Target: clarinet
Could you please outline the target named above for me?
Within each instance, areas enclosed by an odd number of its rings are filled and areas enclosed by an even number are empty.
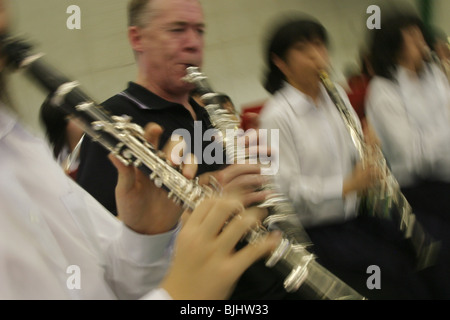
[[[132,122],[130,117],[111,115],[85,93],[77,82],[71,81],[43,61],[41,54],[30,54],[31,46],[24,42],[2,36],[2,51],[7,55],[8,65],[16,69],[24,69],[27,75],[40,86],[50,92],[51,98],[50,103],[56,107],[60,107],[80,120],[83,130],[95,141],[100,144],[112,153],[126,165],[133,165],[149,176],[155,185],[168,191],[168,197],[185,209],[194,210],[203,199],[212,197],[217,193],[212,187],[199,185],[197,180],[190,180],[185,177],[166,160],[162,156],[157,149],[145,140],[143,128]],[[320,268],[309,268],[313,263],[312,255],[307,252],[303,246],[293,244],[288,238],[284,237],[278,246],[266,261],[267,267],[272,267],[278,270],[285,277],[284,284],[287,291],[297,290],[307,279],[319,277],[321,281],[327,280],[328,271]],[[316,279],[310,286],[315,299],[365,299],[361,295],[340,281],[335,281],[334,287],[328,287],[327,292],[317,289],[312,285],[324,288]],[[267,234],[269,230],[262,225],[258,225],[245,236],[245,240],[251,244]]]
[[[402,193],[398,182],[388,167],[387,162],[379,146],[370,146],[366,144],[362,133],[359,129],[355,121],[330,78],[326,71],[320,71],[320,77],[321,81],[340,114],[357,150],[363,166],[373,164],[379,168],[382,175],[379,186],[369,189],[362,202],[364,209],[363,214],[375,217],[391,220],[396,224],[403,237],[408,240],[414,250],[417,263],[417,268],[420,270],[431,266],[435,263],[440,247],[440,242],[436,241],[424,228],[416,218],[411,206],[405,197]]]
[[[286,291],[298,291],[301,285],[307,297],[318,297],[322,299],[366,299],[317,262],[314,255],[307,250],[312,245],[311,241],[299,221],[292,204],[277,188],[273,182],[265,185],[263,189],[274,191],[263,203],[257,204],[258,208],[267,208],[269,215],[262,223],[267,230],[280,229],[286,237],[285,241],[290,247],[280,260],[278,254],[276,259],[270,258],[265,264],[269,267],[275,266],[286,276],[285,287]],[[207,76],[196,67],[187,67],[185,81],[194,84],[202,93],[201,99],[208,114],[212,125],[218,132],[219,139],[225,140],[232,139],[238,139],[242,131],[237,130],[240,125],[239,120],[230,112],[221,105],[221,94],[214,92],[209,83]],[[224,151],[228,158],[238,163],[246,155],[225,142]],[[228,136],[231,132],[235,133],[232,137]]]

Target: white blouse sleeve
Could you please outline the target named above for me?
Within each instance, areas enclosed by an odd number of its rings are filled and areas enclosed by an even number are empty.
[[[145,235],[137,233],[130,229],[105,209],[94,199],[86,193],[86,202],[89,209],[92,228],[85,228],[93,232],[90,236],[91,240],[104,257],[105,279],[119,299],[137,299],[141,298],[152,290],[157,288],[168,270],[171,260],[174,241],[179,230],[179,226],[168,232],[156,235]]]

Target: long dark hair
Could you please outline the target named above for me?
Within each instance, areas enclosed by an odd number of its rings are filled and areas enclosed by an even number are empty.
[[[265,58],[267,67],[267,71],[265,73],[263,83],[265,89],[272,94],[281,88],[282,83],[285,79],[285,76],[273,62],[273,55],[276,55],[284,60],[287,52],[294,44],[300,41],[312,41],[316,39],[319,39],[328,45],[328,38],[326,30],[318,21],[311,17],[301,14],[287,19],[283,17],[283,21],[280,25],[278,21],[278,26],[273,29],[274,31],[268,40],[265,50]]]
[[[63,149],[66,143],[67,139],[67,134],[66,129],[69,120],[67,118],[68,114],[60,108],[58,108],[50,104],[50,100],[51,94],[46,99],[41,106],[40,111],[40,120],[44,127],[46,136],[51,145],[53,149],[53,154],[56,160]]]
[[[396,70],[398,56],[404,46],[404,42],[402,34],[402,30],[409,27],[415,26],[419,27],[426,41],[427,41],[429,37],[424,24],[419,16],[412,12],[401,12],[398,11],[386,14],[384,19],[382,19],[381,28],[373,30],[369,33],[369,47],[371,59],[371,65],[375,74],[388,79],[393,80],[395,68]]]

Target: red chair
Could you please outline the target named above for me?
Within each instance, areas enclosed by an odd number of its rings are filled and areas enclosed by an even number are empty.
[[[240,117],[241,119],[241,128],[245,131],[251,128],[256,129],[258,128],[258,117],[263,107],[263,104],[258,105],[243,107],[241,113]]]

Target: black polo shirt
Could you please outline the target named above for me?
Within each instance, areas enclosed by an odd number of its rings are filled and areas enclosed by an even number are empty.
[[[192,153],[196,150],[204,150],[211,142],[202,140],[205,131],[212,128],[207,111],[196,103],[194,99],[190,99],[190,103],[197,117],[196,123],[191,114],[183,105],[165,100],[154,94],[145,88],[135,83],[131,82],[126,90],[110,98],[101,104],[109,112],[114,115],[127,115],[131,117],[133,122],[143,127],[150,122],[154,122],[160,125],[164,130],[161,137],[159,145],[161,147],[165,145],[175,130],[184,128],[192,140],[187,141]],[[80,153],[80,161],[77,182],[112,213],[117,214],[115,198],[115,188],[117,181],[117,171],[108,158],[109,151],[99,144],[88,138],[83,141]],[[203,161],[199,164],[197,175],[207,172],[217,170],[222,167],[223,160],[213,164],[207,164],[196,154],[197,158]],[[195,145],[199,143],[203,144],[200,148]]]

